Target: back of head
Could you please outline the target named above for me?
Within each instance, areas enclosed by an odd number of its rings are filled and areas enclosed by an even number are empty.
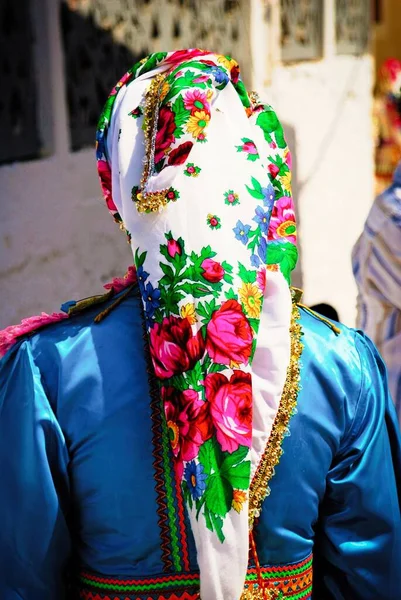
[[[153,54],[134,66],[114,88],[101,116],[97,138],[97,152],[100,180],[109,210],[128,235],[132,247],[144,309],[149,344],[177,476],[181,480],[197,548],[202,597],[240,597],[248,561],[248,533],[268,491],[268,481],[274,471],[263,467],[267,449],[278,462],[280,437],[268,450],[269,437],[277,414],[290,357],[291,296],[288,281],[297,258],[296,229],[290,185],[290,156],[280,123],[274,111],[245,90],[236,60],[197,49]],[[207,480],[201,495],[191,498],[187,481],[194,473]],[[252,477],[263,468],[263,491],[252,484]]]

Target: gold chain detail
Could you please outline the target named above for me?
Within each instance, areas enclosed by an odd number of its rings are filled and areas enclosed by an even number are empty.
[[[287,370],[286,379],[279,407],[267,445],[251,484],[249,498],[249,527],[252,531],[255,518],[259,516],[262,503],[270,492],[269,483],[274,473],[274,469],[278,464],[283,453],[282,446],[283,439],[288,429],[290,419],[295,410],[300,386],[300,359],[303,348],[301,341],[302,329],[298,322],[300,315],[297,305],[293,302],[290,328],[291,344],[290,363]],[[259,597],[254,594],[253,596],[244,596],[242,600]]]

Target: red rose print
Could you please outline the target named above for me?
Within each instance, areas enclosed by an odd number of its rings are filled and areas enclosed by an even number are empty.
[[[279,172],[279,169],[275,164],[271,163],[268,165],[268,169],[270,173],[273,178],[277,178],[276,177]]]
[[[162,323],[155,323],[154,327],[150,330],[150,344],[151,354],[155,370],[156,376],[162,379],[169,378],[176,374],[185,372],[193,368],[198,360],[203,356],[205,348],[205,343],[201,331],[194,335],[190,324],[187,318],[179,318],[174,316],[170,316],[163,319]]]
[[[158,127],[155,146],[155,163],[158,163],[165,155],[167,151],[175,141],[174,132],[176,127],[174,114],[170,108],[164,106],[160,109],[158,121]]]
[[[191,389],[185,390],[181,392],[172,387],[162,387],[162,396],[171,445],[174,456],[179,460],[177,466],[182,474],[182,461],[189,461],[194,459],[198,454],[200,445],[209,439],[212,434],[212,426],[209,409],[209,403],[200,399],[198,392]]]
[[[171,151],[169,155],[168,165],[181,165],[186,161],[194,143],[189,141],[180,145],[176,148]]]
[[[213,283],[219,282],[224,277],[225,272],[220,263],[210,259],[206,259],[201,263],[201,267],[203,270],[202,277],[206,280]]]

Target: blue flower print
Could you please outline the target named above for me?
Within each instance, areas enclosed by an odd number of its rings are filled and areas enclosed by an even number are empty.
[[[264,211],[262,207],[258,206],[255,211],[255,216],[253,220],[258,223],[263,234],[267,234],[268,229],[270,220],[270,216],[271,212],[269,208],[267,211]]]
[[[188,486],[191,495],[194,500],[200,499],[206,488],[206,483],[205,483],[207,476],[203,471],[203,465],[195,463],[195,461],[191,461],[185,468],[184,476]]]
[[[146,294],[145,293],[145,282],[149,275],[150,274],[145,271],[144,272],[143,266],[139,266],[137,270],[137,278],[139,287],[142,295]]]
[[[270,211],[272,209],[275,199],[275,193],[274,188],[272,184],[270,184],[267,187],[260,189],[264,196],[263,203]]]
[[[148,282],[145,288],[144,293],[144,297],[146,304],[146,312],[149,317],[153,316],[154,312],[160,305],[160,298],[161,294],[159,288],[154,288],[150,282]]]
[[[260,265],[260,261],[259,257],[255,254],[252,254],[251,257],[251,262],[252,266],[258,268]]]
[[[105,140],[104,131],[97,130],[96,135],[96,156],[97,160],[102,160],[105,155]]]
[[[260,243],[258,247],[258,254],[263,264],[266,264],[267,258],[267,242],[265,237],[260,238]]]
[[[229,78],[225,71],[222,69],[217,67],[213,67],[209,70],[211,71],[207,70],[206,72],[210,72],[211,74],[214,78],[216,83],[219,84],[224,83],[228,83]]]
[[[245,245],[248,243],[248,234],[250,230],[250,225],[244,225],[239,219],[235,228],[232,229],[235,234],[236,239],[240,241]]]

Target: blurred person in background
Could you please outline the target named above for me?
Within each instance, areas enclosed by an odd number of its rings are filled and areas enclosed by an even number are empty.
[[[384,366],[372,342],[359,332],[326,321],[299,305],[300,295],[288,285],[297,258],[295,218],[291,193],[291,159],[280,122],[272,108],[245,90],[236,60],[197,49],[150,55],[135,65],[113,89],[100,120],[97,141],[98,168],[106,205],[131,242],[135,263],[125,279],[107,285],[107,294],[65,304],[63,313],[31,319],[2,332],[0,410],[0,597],[4,600],[111,600],[238,600],[290,598],[397,600],[401,588],[400,443],[394,408],[388,393]]]
[[[394,171],[401,157],[401,60],[390,58],[385,61],[379,71],[374,104],[375,161],[376,179],[376,193],[378,194],[388,187],[391,183]]]
[[[392,184],[375,199],[366,221],[364,229],[353,250],[352,257],[353,270],[358,288],[358,303],[357,326],[368,334],[376,344],[387,366],[390,390],[401,424],[401,160],[394,173]]]

